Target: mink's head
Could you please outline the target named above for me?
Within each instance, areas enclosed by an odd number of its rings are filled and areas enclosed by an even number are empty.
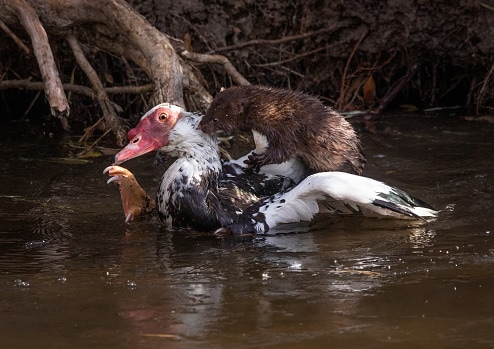
[[[229,89],[222,89],[221,92],[216,95],[206,113],[203,117],[199,125],[199,127],[203,132],[211,134],[221,131],[229,132],[246,127],[245,122],[246,124],[245,114],[248,107],[248,99],[240,93],[234,87]]]

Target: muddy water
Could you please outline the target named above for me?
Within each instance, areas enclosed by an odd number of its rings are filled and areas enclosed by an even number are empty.
[[[365,175],[396,185],[420,197],[443,211],[436,222],[428,225],[417,225],[352,217],[320,217],[310,225],[291,225],[278,232],[249,241],[223,241],[212,238],[164,231],[153,217],[125,225],[116,186],[106,184],[102,171],[111,161],[109,157],[96,158],[81,164],[58,161],[68,153],[46,139],[2,137],[0,150],[0,348],[341,348],[494,347],[494,126],[443,117],[398,116],[386,118],[370,126],[378,132],[361,134],[369,162]],[[145,157],[126,164],[151,192],[161,171],[153,164],[153,157]]]

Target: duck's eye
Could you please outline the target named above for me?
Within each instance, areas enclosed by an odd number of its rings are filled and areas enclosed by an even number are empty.
[[[161,113],[160,115],[159,113],[158,120],[161,122],[163,122],[167,120],[168,116],[168,114],[166,113]]]

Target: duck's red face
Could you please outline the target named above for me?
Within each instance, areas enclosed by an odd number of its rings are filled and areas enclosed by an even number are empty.
[[[120,164],[131,159],[168,145],[169,137],[171,131],[179,119],[182,115],[182,108],[165,103],[156,106],[143,115],[137,126],[128,132],[129,144],[116,154],[114,164]]]

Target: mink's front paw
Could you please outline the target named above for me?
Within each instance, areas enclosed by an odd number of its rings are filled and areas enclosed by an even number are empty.
[[[249,158],[243,162],[248,165],[247,173],[248,172],[252,172],[259,173],[260,169],[262,166],[263,157],[261,153],[261,155],[257,155],[257,154],[253,152],[252,154],[247,157]]]

